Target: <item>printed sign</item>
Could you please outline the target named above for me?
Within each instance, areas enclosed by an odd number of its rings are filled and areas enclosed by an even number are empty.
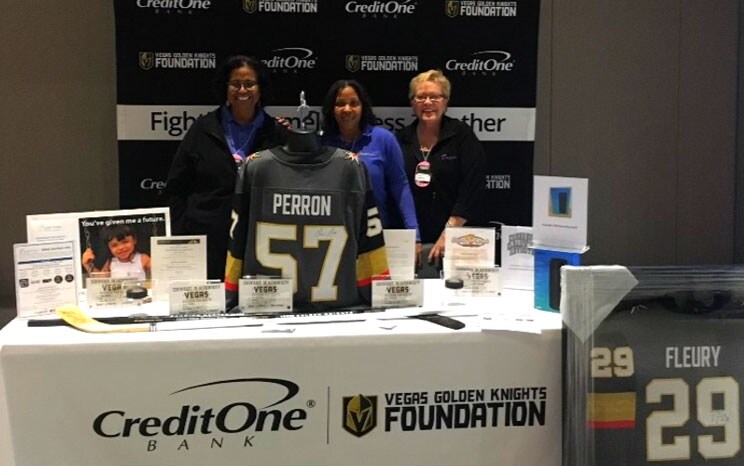
[[[239,307],[241,311],[245,313],[268,314],[291,312],[293,307],[292,301],[293,295],[293,279],[273,278],[244,278],[239,281]]]

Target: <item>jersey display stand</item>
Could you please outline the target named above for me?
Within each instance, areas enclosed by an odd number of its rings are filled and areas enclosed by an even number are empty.
[[[741,425],[741,382],[744,377],[740,357],[744,350],[744,267],[597,267],[563,267],[561,313],[567,328],[564,373],[564,433],[563,464],[575,466],[665,465],[688,466],[707,464],[726,466],[741,464],[744,460]]]
[[[228,309],[236,305],[239,279],[245,276],[279,276],[293,279],[293,309],[302,312],[315,312],[370,303],[372,278],[389,276],[381,225],[372,189],[365,167],[357,156],[346,151],[321,145],[316,134],[305,130],[291,130],[289,140],[285,146],[259,152],[249,157],[240,169],[235,210],[237,220],[233,229],[227,267],[226,286],[228,293]]]
[[[527,247],[534,249],[534,276],[535,308],[558,313],[561,301],[560,272],[562,267],[568,265],[575,266],[581,264],[581,255],[590,249],[587,243],[588,196],[588,179],[550,176],[535,176],[533,195],[533,233],[532,244]]]

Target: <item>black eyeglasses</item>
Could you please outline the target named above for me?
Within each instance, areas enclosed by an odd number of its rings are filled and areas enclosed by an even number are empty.
[[[241,88],[245,88],[246,90],[250,90],[257,86],[258,82],[252,80],[242,81],[235,80],[228,82],[228,86],[232,89],[236,90],[240,90]]]

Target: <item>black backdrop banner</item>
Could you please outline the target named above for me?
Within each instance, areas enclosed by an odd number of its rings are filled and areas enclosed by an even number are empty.
[[[300,91],[304,91],[312,110],[304,119],[310,129],[320,125],[320,105],[329,86],[339,78],[357,79],[369,90],[380,124],[394,131],[408,124],[413,117],[408,101],[408,83],[417,73],[434,68],[441,69],[453,84],[447,115],[468,122],[484,146],[488,164],[482,179],[487,188],[488,220],[514,225],[531,225],[539,0],[496,1],[485,0],[114,0],[116,25],[118,137],[121,209],[167,205],[163,190],[171,160],[187,128],[199,116],[216,107],[210,87],[216,66],[229,55],[239,53],[259,57],[269,68],[274,90],[273,105],[267,108],[270,115],[287,117],[296,122]]]

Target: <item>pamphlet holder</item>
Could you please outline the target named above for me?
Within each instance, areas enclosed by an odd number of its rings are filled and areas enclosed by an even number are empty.
[[[581,264],[581,255],[590,249],[589,246],[579,249],[555,247],[539,244],[534,244],[530,246],[534,251],[534,305],[536,309],[552,312],[560,312],[561,291],[560,268],[565,265],[577,266]]]

